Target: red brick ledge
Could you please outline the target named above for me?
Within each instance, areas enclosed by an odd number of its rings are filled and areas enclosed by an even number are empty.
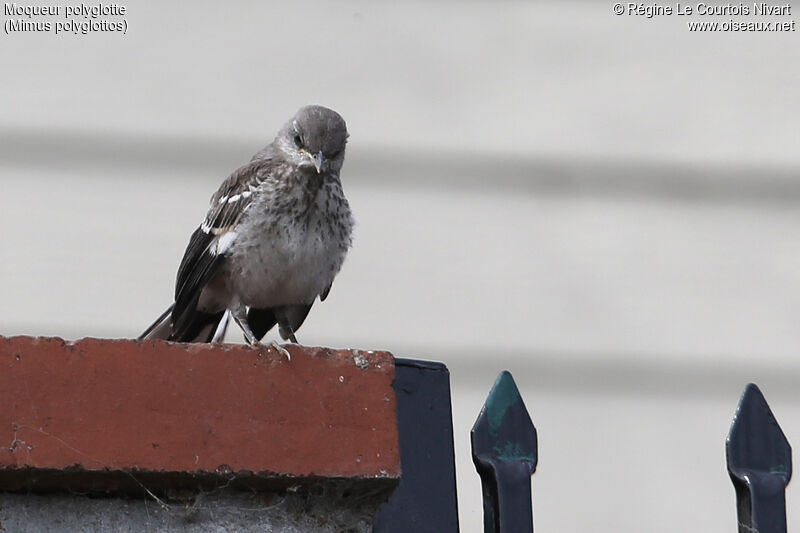
[[[187,344],[153,341],[85,339],[70,343],[58,338],[0,337],[0,490],[79,488],[97,490],[126,490],[147,481],[148,486],[216,485],[233,481],[255,488],[323,480],[382,480],[381,484],[395,484],[400,475],[393,359],[389,353],[289,346],[290,361],[269,346]]]

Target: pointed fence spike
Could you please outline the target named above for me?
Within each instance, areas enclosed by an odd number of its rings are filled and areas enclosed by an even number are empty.
[[[727,467],[736,492],[739,532],[786,533],[785,488],[791,478],[792,469],[791,458],[791,447],[760,390],[755,384],[750,383],[746,387],[738,405],[726,442]]]
[[[484,509],[484,532],[489,533],[533,533],[531,490],[531,476],[536,468],[538,457],[537,433],[510,371],[503,371],[498,377],[471,431],[473,461],[482,481]]]

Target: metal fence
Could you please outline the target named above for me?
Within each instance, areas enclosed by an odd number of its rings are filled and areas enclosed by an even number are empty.
[[[397,359],[395,389],[398,399],[398,418],[403,476],[399,487],[377,517],[373,531],[377,533],[454,533],[459,530],[449,380],[448,369],[442,364],[413,360]],[[537,432],[511,373],[504,370],[498,377],[471,431],[473,461],[482,481],[485,533],[533,533],[531,478],[538,461]],[[747,385],[740,400],[726,442],[727,467],[736,492],[739,533],[783,533],[787,532],[785,490],[791,478],[791,447],[759,388],[753,383]]]

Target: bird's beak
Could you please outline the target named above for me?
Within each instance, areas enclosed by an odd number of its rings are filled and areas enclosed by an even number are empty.
[[[312,156],[309,154],[312,160],[318,174],[321,172],[321,168],[325,160],[322,151],[321,151],[316,154]]]

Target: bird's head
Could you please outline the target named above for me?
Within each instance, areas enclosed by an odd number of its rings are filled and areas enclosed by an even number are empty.
[[[316,105],[302,107],[295,115],[281,130],[276,141],[276,145],[286,157],[300,168],[319,174],[331,172],[338,175],[343,162],[348,133],[344,119],[333,110]]]

